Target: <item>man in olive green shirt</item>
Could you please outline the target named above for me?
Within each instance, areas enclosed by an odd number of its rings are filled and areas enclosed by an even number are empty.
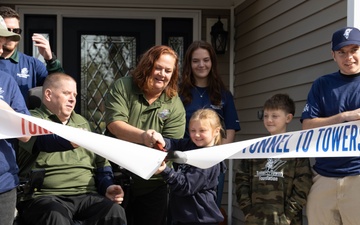
[[[122,203],[124,194],[121,187],[113,184],[113,175],[110,164],[107,160],[89,151],[54,134],[35,136],[27,143],[20,143],[19,158],[20,176],[23,176],[28,169],[36,170],[45,169],[45,174],[41,189],[34,190],[33,195],[24,197],[17,206],[21,220],[29,224],[70,225],[76,220],[84,221],[88,224],[125,225],[126,221],[125,210],[118,204]],[[46,77],[43,87],[42,103],[41,107],[30,111],[33,116],[85,130],[91,131],[88,121],[83,117],[73,111],[76,103],[76,81],[68,75],[61,73],[55,73]]]

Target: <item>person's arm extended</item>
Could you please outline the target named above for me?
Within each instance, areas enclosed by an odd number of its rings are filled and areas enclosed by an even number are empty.
[[[113,175],[112,168],[109,166],[103,166],[105,167],[97,168],[96,167],[95,174],[95,179],[98,192],[100,194],[105,196],[107,188],[115,183],[113,181],[114,177]]]
[[[330,125],[337,124],[345,122],[359,120],[360,118],[360,109],[355,109],[357,110],[348,111],[339,113],[335,115],[329,117],[325,117],[321,118],[321,117],[309,119],[304,119],[302,123],[302,129],[309,129]]]
[[[44,135],[38,136],[35,142],[36,148],[40,151],[46,152],[50,152],[65,151],[74,149],[79,146],[55,134],[50,134],[48,135]]]
[[[30,140],[31,136],[25,136],[23,137],[19,137],[18,140],[22,142],[28,142]]]
[[[0,109],[7,110],[15,112],[6,102],[0,99]],[[19,140],[23,142],[28,142],[30,140],[31,136],[25,136],[17,138]]]
[[[115,121],[110,123],[107,127],[112,134],[117,138],[126,141],[134,143],[143,144],[149,147],[153,147],[153,141],[152,134],[128,124],[128,123],[121,121]]]

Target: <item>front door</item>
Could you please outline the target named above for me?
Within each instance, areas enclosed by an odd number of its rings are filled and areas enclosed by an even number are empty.
[[[131,19],[105,19],[63,18],[63,41],[64,45],[63,52],[63,63],[65,71],[76,79],[78,84],[78,101],[76,110],[88,119],[94,127],[96,132],[101,133],[105,132],[104,111],[105,113],[104,98],[108,91],[111,84],[118,78],[129,75],[129,71],[136,66],[136,62],[140,54],[155,44],[155,20]]]
[[[104,116],[104,97],[107,93],[113,81],[123,76],[129,75],[129,71],[136,66],[137,61],[140,55],[155,44],[159,39],[156,40],[156,36],[160,37],[161,44],[169,45],[178,53],[180,61],[180,69],[184,52],[192,41],[193,35],[193,24],[196,24],[193,18],[186,18],[162,17],[162,20],[150,19],[123,19],[72,17],[62,17],[62,29],[59,30],[57,21],[58,17],[54,15],[46,15],[24,14],[26,28],[24,34],[25,38],[24,47],[25,53],[40,58],[37,49],[32,46],[31,37],[33,32],[41,33],[49,39],[52,48],[56,54],[57,38],[56,31],[62,30],[62,49],[58,49],[58,53],[62,51],[62,63],[66,73],[75,78],[77,82],[78,94],[75,111],[79,113],[88,119],[97,133],[104,133],[105,129]],[[40,21],[47,21],[46,23]]]

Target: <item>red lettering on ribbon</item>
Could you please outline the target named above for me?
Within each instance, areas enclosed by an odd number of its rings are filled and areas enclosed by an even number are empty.
[[[22,118],[21,120],[21,124],[22,134],[25,135],[28,133],[31,135],[37,135],[46,134],[50,134],[51,132],[46,129],[43,128],[29,121],[27,122],[29,123],[25,123],[25,119]]]

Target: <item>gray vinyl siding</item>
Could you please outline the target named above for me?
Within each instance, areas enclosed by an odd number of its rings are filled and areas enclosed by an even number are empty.
[[[165,5],[162,0],[150,1],[144,5],[144,1],[112,0],[105,0],[101,2],[93,0],[67,0],[63,1],[51,0],[30,0],[26,1],[16,0],[3,0],[2,5],[16,6],[16,4],[34,6],[66,6],[70,7],[95,6],[94,10],[108,7],[117,8],[129,7],[142,8],[180,9],[201,10],[201,39],[206,40],[206,19],[220,17],[229,19],[228,28],[231,20],[235,19],[235,35],[234,39],[235,43],[234,50],[235,54],[234,65],[234,98],[241,125],[241,131],[237,132],[236,140],[240,141],[267,135],[262,123],[257,118],[257,113],[262,107],[265,100],[276,93],[288,93],[296,102],[296,112],[294,120],[289,126],[289,131],[302,129],[299,118],[312,82],[318,77],[327,73],[337,70],[336,65],[331,58],[330,49],[330,42],[331,34],[337,29],[346,25],[347,1],[339,0],[240,0],[230,1],[235,4],[235,18],[230,18],[229,1],[223,1],[224,7],[219,9],[211,5],[216,5],[223,0],[207,1],[205,5],[200,3],[204,1],[167,1]],[[230,58],[228,50],[224,55],[218,55],[218,68],[221,76],[226,85],[230,84],[229,76],[231,76],[229,68]],[[236,202],[235,189],[235,184],[233,184],[232,216],[232,225],[242,224],[242,215]],[[223,209],[227,209],[228,201],[228,183],[233,181],[233,177],[229,178],[227,173],[222,202]],[[234,174],[235,174],[238,161],[234,160]],[[188,4],[182,5],[183,2]]]
[[[346,25],[346,1],[336,0],[318,0],[314,1],[304,0],[247,0],[235,8],[235,57],[234,62],[235,66],[234,97],[240,119],[241,131],[237,133],[236,141],[240,141],[267,135],[267,132],[262,123],[257,117],[257,113],[261,108],[266,99],[277,93],[288,93],[294,100],[296,104],[296,111],[294,121],[288,126],[288,131],[301,130],[300,116],[306,100],[307,94],[314,80],[321,75],[336,71],[337,67],[331,56],[330,42],[332,33],[336,30]],[[233,184],[233,211],[232,224],[242,224],[242,214],[236,202],[235,189],[235,184]],[[234,159],[234,174],[235,176],[238,161]]]

